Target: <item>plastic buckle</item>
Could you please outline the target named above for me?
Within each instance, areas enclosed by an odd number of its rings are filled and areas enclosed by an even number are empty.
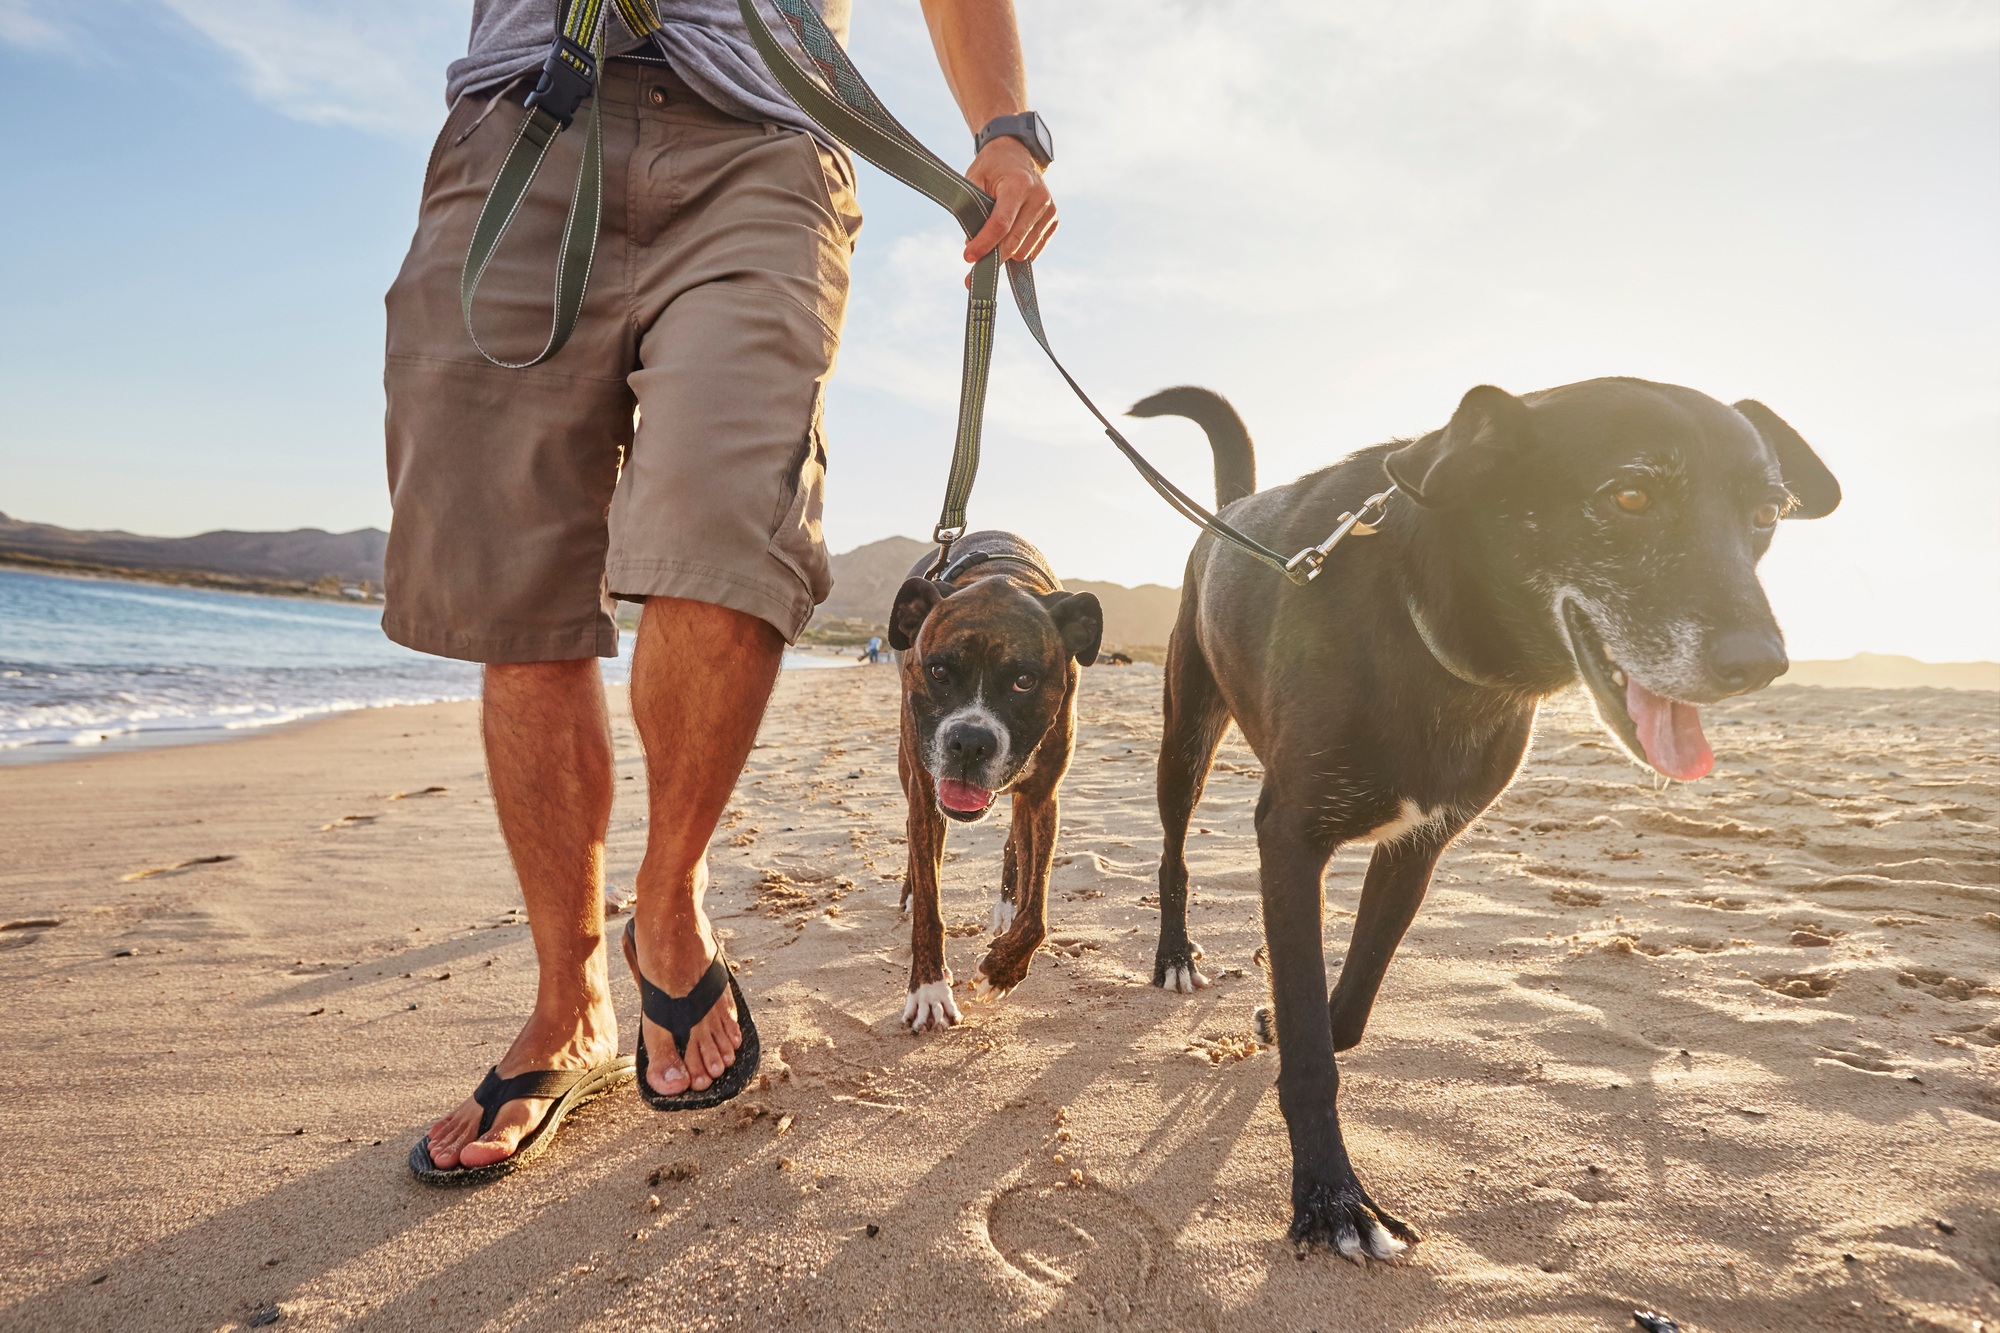
[[[581,103],[592,94],[597,77],[596,61],[589,50],[563,35],[558,35],[547,56],[539,80],[525,102],[528,112],[543,110],[560,122],[563,128],[569,128]]]

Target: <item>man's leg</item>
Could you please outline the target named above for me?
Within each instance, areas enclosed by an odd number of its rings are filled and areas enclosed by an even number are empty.
[[[482,719],[489,778],[499,822],[521,884],[540,971],[534,1011],[497,1067],[503,1078],[536,1069],[589,1068],[617,1054],[617,1027],[608,988],[603,933],[603,856],[613,791],[612,749],[601,678],[595,658],[544,663],[489,665],[485,672]],[[440,1167],[487,1165],[511,1155],[522,1135],[540,1121],[550,1102],[527,1098],[504,1104],[487,1134],[478,1135],[481,1107],[469,1098],[429,1129],[431,1159]]]
[[[647,757],[649,809],[648,847],[638,875],[635,910],[639,966],[649,981],[674,995],[687,995],[713,960],[717,948],[702,903],[707,883],[707,846],[750,751],[780,664],[784,641],[775,629],[759,618],[708,603],[655,596],[645,603],[634,653],[631,687],[632,712]],[[741,1038],[732,995],[728,991],[690,1033],[691,1056],[684,1062],[669,1033],[650,1021],[644,1021],[649,1083],[666,1095],[708,1088],[734,1060]]]

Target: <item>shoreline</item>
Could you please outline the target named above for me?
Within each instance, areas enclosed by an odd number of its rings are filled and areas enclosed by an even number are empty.
[[[382,604],[379,594],[365,598],[351,597],[339,592],[320,591],[307,582],[184,570],[153,570],[124,566],[101,565],[40,557],[30,553],[0,550],[0,569],[53,577],[85,579],[149,586],[179,587],[197,591],[223,592],[317,602],[378,607]]]
[[[314,708],[295,715],[244,725],[132,728],[103,734],[97,741],[53,740],[0,747],[0,768],[63,764],[92,757],[230,743],[307,726],[351,714],[473,702],[477,702],[477,694],[454,697],[424,698],[398,702]],[[837,670],[864,665],[841,653],[830,653],[810,648],[787,648],[781,671]],[[627,683],[621,680],[606,680],[606,690],[623,692]]]

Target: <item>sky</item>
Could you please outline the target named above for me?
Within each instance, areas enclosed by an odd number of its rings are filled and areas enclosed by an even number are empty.
[[[1033,101],[1053,129],[1061,228],[1036,272],[1051,338],[1100,403],[1113,411],[1166,384],[1202,383],[1231,397],[1252,428],[1267,486],[1370,443],[1438,428],[1473,384],[1527,391],[1602,375],[1636,375],[1764,401],[1798,428],[1843,481],[1847,501],[1830,519],[1785,524],[1763,569],[1795,658],[1896,651],[1936,661],[2000,657],[2000,5],[1942,0],[1430,0],[1018,0]],[[381,452],[381,297],[407,247],[425,160],[443,114],[442,67],[465,48],[468,0],[0,0],[0,59],[12,124],[0,147],[8,239],[0,264],[0,512],[37,521],[154,533],[388,525]],[[929,201],[864,167],[862,230],[842,359],[829,398],[828,541],[834,550],[931,528],[950,452],[963,304],[954,224]],[[1193,535],[1113,453],[1008,310],[1003,310],[974,525],[1020,530],[1068,577],[1176,584]],[[969,139],[932,57],[916,0],[855,0],[852,54],[898,117],[951,160],[969,157]],[[1150,420],[1127,434],[1199,495],[1209,486],[1205,444],[1189,423]]]

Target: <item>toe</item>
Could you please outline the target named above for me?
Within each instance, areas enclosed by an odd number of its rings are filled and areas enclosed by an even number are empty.
[[[646,1037],[648,1052],[652,1058],[647,1072],[649,1084],[661,1095],[677,1095],[688,1090],[690,1083],[689,1074],[670,1038],[649,1022]]]

